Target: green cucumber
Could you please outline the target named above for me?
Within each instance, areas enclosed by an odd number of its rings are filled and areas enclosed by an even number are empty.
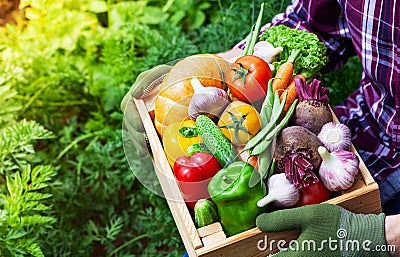
[[[206,226],[216,222],[218,222],[219,219],[217,213],[216,208],[212,202],[206,199],[201,199],[196,202],[194,209],[195,219],[195,223],[198,228]]]
[[[223,133],[217,125],[207,116],[203,115],[199,115],[196,119],[196,126],[199,134],[203,142],[212,155],[215,157],[222,167],[224,167],[235,161],[237,156],[235,150],[233,146],[229,140]]]
[[[197,143],[193,144],[187,147],[186,152],[189,156],[191,156],[196,153],[199,152],[204,152],[209,153],[208,149],[206,148],[205,144],[201,143]]]

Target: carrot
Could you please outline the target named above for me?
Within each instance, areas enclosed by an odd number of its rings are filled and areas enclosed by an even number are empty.
[[[285,105],[284,108],[284,113],[287,111],[293,102],[297,97],[297,92],[294,80],[296,79],[294,78],[299,78],[306,82],[306,79],[304,75],[300,74],[295,76],[289,81],[287,88],[283,91],[286,92],[288,92]],[[284,95],[283,93],[280,97],[280,101],[284,100],[283,99]]]
[[[273,92],[279,91],[277,92],[280,96],[288,85],[289,82],[293,75],[294,69],[294,62],[297,57],[300,53],[300,50],[292,50],[292,52],[288,59],[285,63],[281,65],[277,71],[272,83],[273,88]]]
[[[259,156],[257,155],[250,155],[250,150],[241,151],[244,149],[244,146],[238,146],[236,149],[239,156],[238,156],[240,160],[248,163],[258,170],[258,162]]]

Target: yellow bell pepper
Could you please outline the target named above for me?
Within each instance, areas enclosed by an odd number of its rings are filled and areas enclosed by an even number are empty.
[[[181,156],[188,156],[187,149],[190,145],[195,144],[199,144],[201,139],[197,132],[196,126],[194,121],[190,120],[185,120],[182,122],[175,122],[168,125],[164,130],[162,138],[164,149],[169,163],[172,168],[176,159]]]

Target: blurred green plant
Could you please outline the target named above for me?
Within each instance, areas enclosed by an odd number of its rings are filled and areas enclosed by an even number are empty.
[[[53,133],[49,131],[35,121],[26,121],[25,119],[10,126],[3,127],[0,131],[0,175],[10,175],[19,170],[21,170],[33,160],[35,152],[34,146],[37,140],[50,139],[54,138]]]
[[[212,20],[212,18],[217,9],[216,6],[217,1],[213,0],[203,1],[205,0],[182,0],[178,1],[174,0],[168,0],[164,6],[162,10],[165,12],[171,13],[171,15],[168,19],[168,21],[175,25],[179,25],[186,31],[191,31],[199,28],[206,23],[208,13]]]
[[[2,76],[1,75],[0,80],[4,80],[0,82],[0,106],[2,106],[2,109],[0,111],[0,128],[4,127],[14,122],[17,114],[18,112],[22,107],[15,99],[17,92],[8,85],[1,86],[2,84],[6,84],[6,80],[7,79]]]
[[[320,78],[323,85],[325,85],[329,90],[330,105],[333,107],[343,101],[343,100],[357,89],[359,88],[360,81],[362,73],[362,66],[358,56],[354,56],[349,58],[347,62],[342,67],[335,71],[324,74]]]
[[[214,53],[226,51],[230,49],[246,37],[254,24],[258,14],[262,2],[265,2],[264,16],[262,20],[264,24],[268,22],[278,13],[283,12],[287,5],[291,2],[287,0],[274,0],[266,2],[261,0],[245,1],[234,1],[218,0],[214,5],[219,9],[213,12],[213,18],[210,23],[205,24],[200,28],[189,32],[188,34],[197,47],[204,52]]]

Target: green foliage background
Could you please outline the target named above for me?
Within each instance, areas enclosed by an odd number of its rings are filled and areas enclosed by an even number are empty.
[[[24,13],[16,14],[17,24],[9,24],[0,29],[0,239],[0,256],[181,256],[185,250],[165,200],[151,193],[135,179],[125,158],[122,139],[122,114],[118,106],[139,73],[154,66],[198,53],[214,53],[227,50],[246,36],[257,15],[261,1],[219,0],[113,1],[89,0],[77,6],[75,1],[25,0],[19,4]],[[357,59],[351,58],[344,68],[323,76],[324,84],[331,87],[331,104],[336,104],[357,87],[361,69]],[[274,0],[266,3],[264,22],[268,22],[275,14],[283,11],[289,1]]]

